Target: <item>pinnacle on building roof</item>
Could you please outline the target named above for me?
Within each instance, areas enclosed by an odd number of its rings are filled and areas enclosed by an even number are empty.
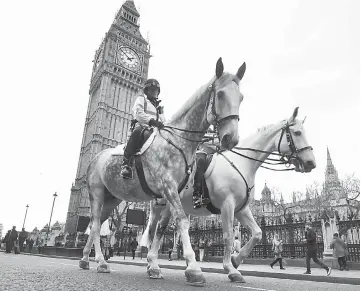
[[[48,224],[46,224],[41,231],[42,232],[48,231],[49,227]]]
[[[133,0],[127,0],[122,6],[122,7],[126,7],[128,9],[135,15],[139,17],[140,15],[136,8]]]
[[[329,150],[328,146],[327,148],[327,166],[333,166],[332,161]]]
[[[61,230],[61,226],[57,220],[53,225],[52,228],[52,230]]]
[[[266,183],[265,181],[265,185],[261,193],[262,195],[265,194],[271,194],[271,192]]]

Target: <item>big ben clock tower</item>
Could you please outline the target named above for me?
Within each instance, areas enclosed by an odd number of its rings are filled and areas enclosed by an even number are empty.
[[[72,234],[80,224],[84,224],[90,214],[90,207],[87,190],[85,184],[86,170],[93,157],[102,150],[109,147],[114,147],[126,140],[132,116],[131,110],[138,92],[142,91],[142,86],[147,78],[150,55],[148,43],[142,36],[139,30],[139,14],[132,0],[128,0],[120,8],[109,30],[106,34],[95,54],[89,92],[89,99],[77,171],[75,181],[72,186],[67,215],[65,231]]]

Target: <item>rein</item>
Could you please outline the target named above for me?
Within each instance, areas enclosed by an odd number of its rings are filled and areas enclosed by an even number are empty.
[[[237,152],[232,149],[231,152],[238,155],[248,159],[256,161],[261,163],[265,163],[271,165],[279,165],[283,164],[289,167],[291,159],[298,159],[298,154],[303,151],[308,149],[313,150],[312,146],[302,147],[304,148],[298,149],[296,147],[290,131],[290,126],[293,126],[287,122],[282,128],[282,132],[278,144],[278,153],[256,149],[250,148],[234,147],[234,149],[241,150],[246,150],[256,152],[265,153],[271,155],[275,155],[280,157],[280,160],[269,158],[265,159],[271,161],[275,161],[278,163],[272,163],[255,159]],[[239,170],[234,163],[223,154],[222,151],[218,150],[217,153],[223,156],[228,162],[238,173],[244,181],[246,188],[246,200],[244,204],[237,210],[233,213],[236,213],[242,210],[248,202],[251,191],[255,186],[249,187],[247,182],[243,174]],[[280,147],[284,133],[286,134],[287,143],[291,151],[290,155],[281,153]],[[260,167],[271,170],[276,171],[290,171],[296,168],[282,169],[274,169],[266,167],[261,165]]]
[[[281,159],[280,160],[276,159],[268,158],[265,160],[271,161],[275,161],[278,163],[271,163],[266,161],[262,161],[248,156],[235,151],[232,148],[231,152],[238,155],[248,159],[251,160],[270,165],[284,165],[287,167],[291,166],[290,165],[289,163]],[[248,148],[234,147],[235,149],[240,150],[246,150],[256,152],[266,153],[272,155],[274,155],[282,157],[282,155],[278,153],[270,152],[256,149]],[[290,171],[295,170],[295,168],[279,169],[275,169],[260,165],[260,167],[270,170],[275,171]]]

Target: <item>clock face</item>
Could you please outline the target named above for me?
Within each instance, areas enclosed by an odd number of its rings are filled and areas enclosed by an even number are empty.
[[[128,47],[119,47],[117,53],[117,62],[127,68],[133,71],[140,72],[140,68],[141,66],[139,57],[135,51]]]

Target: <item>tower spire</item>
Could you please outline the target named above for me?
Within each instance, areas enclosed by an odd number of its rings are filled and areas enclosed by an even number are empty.
[[[328,146],[327,149],[327,167],[329,167],[333,166],[332,161],[329,150]]]

